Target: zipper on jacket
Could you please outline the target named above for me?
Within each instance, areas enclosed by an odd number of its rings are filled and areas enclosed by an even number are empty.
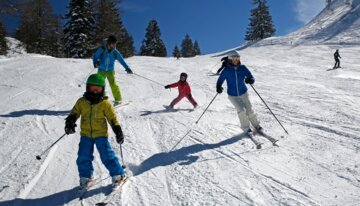
[[[92,139],[92,105],[90,105],[90,136]]]
[[[238,67],[236,67],[235,70],[236,83],[237,95],[240,96],[239,93],[238,83],[237,72]]]

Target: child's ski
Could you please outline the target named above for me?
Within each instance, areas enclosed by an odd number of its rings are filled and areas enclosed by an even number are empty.
[[[113,188],[110,194],[109,194],[101,201],[95,204],[97,206],[104,206],[111,202],[116,195],[116,194],[121,193],[123,186],[127,181],[130,178],[128,177],[125,178],[114,186],[113,187]]]

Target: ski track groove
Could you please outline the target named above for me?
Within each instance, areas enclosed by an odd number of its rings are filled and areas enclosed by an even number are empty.
[[[307,195],[307,194],[296,189],[291,187],[290,185],[283,183],[282,183],[279,181],[270,176],[265,175],[260,172],[258,172],[254,170],[250,167],[241,162],[225,153],[217,149],[213,149],[212,151],[219,154],[223,156],[225,156],[225,158],[231,161],[238,163],[240,163],[236,165],[240,165],[244,168],[248,170],[254,174],[260,177],[264,177],[276,183],[284,188],[285,188],[301,195],[302,196],[303,196],[310,201],[317,204],[317,205],[321,205],[318,203]],[[190,137],[192,140],[198,143],[205,144],[204,142],[201,141],[192,137]],[[203,146],[206,147],[205,145]]]

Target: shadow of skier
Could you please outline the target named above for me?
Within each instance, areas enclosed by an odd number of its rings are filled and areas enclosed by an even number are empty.
[[[29,110],[15,111],[8,114],[6,114],[0,115],[0,117],[9,117],[13,118],[20,117],[28,115],[48,116],[65,116],[69,114],[71,112],[69,111],[58,111],[44,110],[33,109]]]
[[[242,139],[247,135],[241,133],[241,135],[237,135],[225,140],[218,143],[212,144],[196,144],[189,146],[183,147],[179,149],[168,152],[163,152],[155,154],[145,160],[138,166],[134,165],[130,166],[131,171],[133,171],[133,175],[136,176],[141,175],[141,174],[157,167],[171,165],[179,161],[179,165],[189,165],[195,162],[199,159],[199,156],[193,154],[201,152],[207,150],[209,150],[232,144]]]
[[[76,199],[78,199],[78,187],[74,187],[74,188],[49,195],[44,197],[32,199],[23,199],[17,198],[12,200],[4,201],[0,201],[0,205],[3,206],[24,205],[38,206],[51,205],[65,205]],[[107,185],[95,189],[91,189],[84,195],[83,199],[84,199],[103,193],[105,196],[111,193],[112,189],[112,185]]]
[[[154,114],[165,113],[169,113],[181,111],[186,111],[190,112],[194,110],[192,109],[172,109],[174,110],[162,109],[164,110],[150,111],[139,111],[143,114],[140,114],[140,116],[146,116]]]

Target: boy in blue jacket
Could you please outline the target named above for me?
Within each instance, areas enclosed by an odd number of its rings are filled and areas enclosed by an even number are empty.
[[[221,73],[218,79],[217,84],[217,92],[221,94],[223,90],[222,85],[226,79],[227,85],[227,91],[229,100],[233,104],[237,111],[241,126],[242,130],[248,134],[248,135],[252,135],[252,131],[250,127],[250,122],[254,128],[260,132],[262,132],[262,128],[253,110],[250,102],[249,97],[245,83],[250,84],[254,84],[255,80],[253,76],[246,66],[242,65],[240,61],[240,56],[237,51],[233,51],[228,56],[229,60],[224,69]]]

